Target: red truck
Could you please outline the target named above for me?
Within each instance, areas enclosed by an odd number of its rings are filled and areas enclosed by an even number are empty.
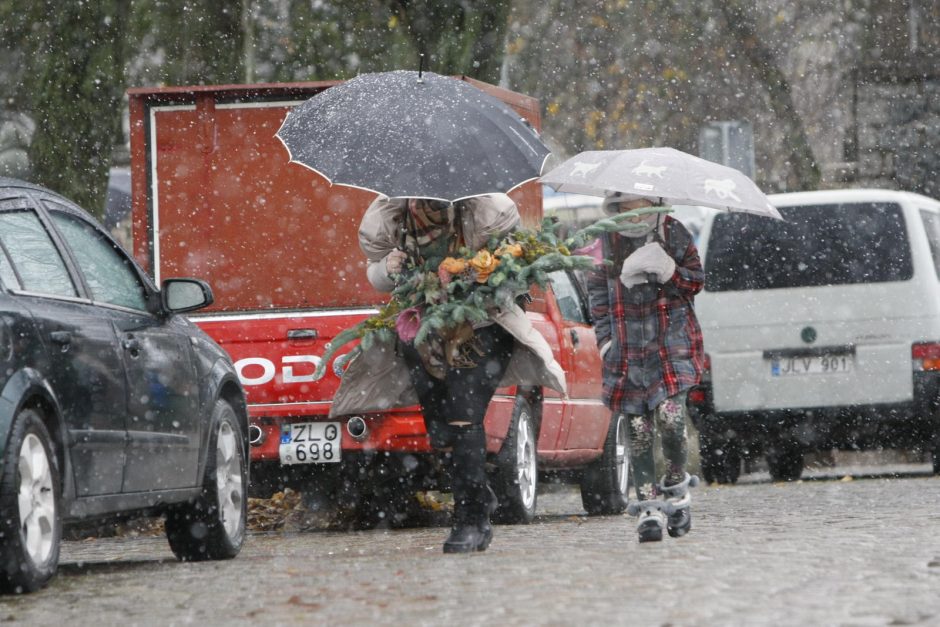
[[[163,276],[199,276],[211,282],[216,304],[191,318],[230,353],[248,396],[250,415],[252,494],[262,496],[287,485],[351,515],[356,526],[412,523],[423,514],[416,495],[425,490],[448,490],[448,474],[430,446],[418,407],[330,419],[328,415],[347,353],[337,356],[322,379],[312,377],[331,337],[374,313],[388,298],[369,286],[357,237],[359,221],[374,194],[331,184],[307,168],[288,163],[288,154],[275,135],[289,109],[337,82],[147,88],[129,89],[131,136],[134,255],[158,282]],[[534,290],[527,312],[536,328],[544,335],[567,374],[568,393],[565,397],[549,389],[499,389],[487,413],[488,465],[501,501],[496,520],[527,523],[534,516],[538,475],[547,473],[580,483],[585,509],[590,513],[617,513],[625,508],[627,489],[626,424],[614,423],[601,401],[601,364],[581,284],[566,272],[554,273],[550,290]],[[502,100],[539,129],[539,103],[530,97],[459,76]],[[531,181],[511,193],[527,226],[539,225],[542,216],[541,187]]]

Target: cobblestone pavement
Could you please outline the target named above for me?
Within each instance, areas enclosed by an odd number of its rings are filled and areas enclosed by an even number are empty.
[[[903,477],[851,478],[841,469],[829,469],[829,479],[776,485],[752,474],[735,486],[707,486],[694,491],[694,530],[684,538],[640,545],[636,541],[631,517],[585,517],[576,489],[558,487],[540,496],[540,516],[532,526],[497,526],[493,546],[484,554],[444,556],[440,547],[447,530],[441,527],[392,531],[275,533],[253,534],[236,560],[195,564],[175,562],[163,538],[126,538],[66,543],[59,574],[46,589],[34,595],[0,598],[0,621],[36,625],[337,624],[484,625],[940,625],[940,508],[940,478],[929,477],[929,466],[902,466]],[[860,476],[873,473],[852,469]]]

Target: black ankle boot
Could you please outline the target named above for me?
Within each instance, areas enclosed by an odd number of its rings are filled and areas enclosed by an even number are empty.
[[[443,553],[466,553],[486,550],[492,539],[492,529],[488,521],[478,524],[458,523],[452,530],[443,547]]]
[[[479,551],[485,551],[491,542],[493,535],[490,517],[498,507],[498,498],[494,491],[487,485],[483,492],[484,502],[472,501],[468,503],[459,499],[455,504],[455,524],[443,547],[444,553],[463,553]]]

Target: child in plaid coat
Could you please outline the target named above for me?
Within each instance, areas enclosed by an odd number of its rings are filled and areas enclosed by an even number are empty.
[[[592,316],[603,363],[604,401],[614,414],[627,415],[629,427],[629,452],[637,496],[640,502],[664,498],[675,505],[670,513],[653,509],[639,520],[640,541],[660,539],[663,525],[673,537],[684,535],[691,527],[688,490],[691,478],[686,471],[687,453],[685,425],[687,421],[686,392],[699,383],[704,363],[701,329],[694,312],[693,300],[704,284],[704,271],[692,236],[680,222],[661,213],[652,213],[626,221],[624,231],[607,233],[601,239],[603,258],[612,262],[587,277]],[[605,212],[611,215],[654,205],[649,199],[612,196],[604,199]],[[666,466],[662,479],[657,482],[653,453],[654,429],[659,429]]]

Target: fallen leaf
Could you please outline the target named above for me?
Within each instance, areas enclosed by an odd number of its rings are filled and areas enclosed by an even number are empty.
[[[321,603],[304,601],[297,595],[292,595],[288,600],[288,605],[294,605],[314,609],[318,609],[322,607]]]

